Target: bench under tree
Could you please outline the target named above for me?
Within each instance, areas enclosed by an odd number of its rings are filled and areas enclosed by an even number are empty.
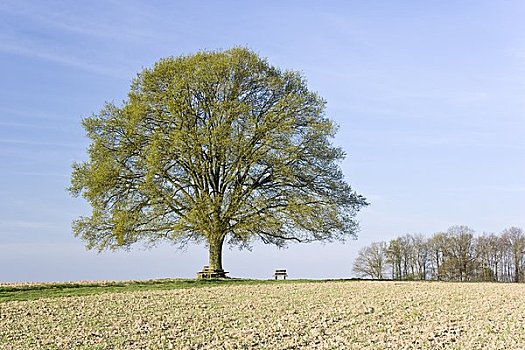
[[[222,278],[226,277],[225,276],[228,272],[225,271],[221,269],[222,270],[213,269],[211,268],[207,265],[205,265],[202,270],[197,273],[197,279],[221,278]]]
[[[288,276],[287,271],[286,269],[276,269],[274,275],[275,280],[276,280],[280,277],[284,277],[283,278],[285,281]]]

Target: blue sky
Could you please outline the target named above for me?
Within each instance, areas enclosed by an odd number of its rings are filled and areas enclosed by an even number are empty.
[[[166,244],[150,250],[136,249],[129,252],[97,253],[85,250],[82,242],[72,236],[70,226],[72,219],[89,213],[88,204],[67,194],[72,161],[86,160],[87,141],[79,120],[99,110],[105,101],[123,101],[135,74],[163,57],[192,53],[204,49],[223,49],[239,45],[251,48],[276,66],[301,71],[308,79],[309,87],[328,100],[327,114],[341,126],[334,142],[344,148],[348,155],[342,166],[349,183],[372,203],[360,213],[361,231],[358,240],[340,244],[291,245],[286,251],[256,243],[252,252],[224,249],[224,264],[233,276],[269,278],[275,268],[287,268],[292,278],[350,277],[352,261],[359,249],[373,241],[390,239],[406,233],[432,234],[456,224],[467,225],[479,232],[499,232],[510,225],[525,227],[525,3],[521,1],[229,1],[86,1],[6,1],[0,2],[0,166],[0,281],[157,278],[162,277],[191,277],[208,261],[205,247],[195,245],[181,252]]]

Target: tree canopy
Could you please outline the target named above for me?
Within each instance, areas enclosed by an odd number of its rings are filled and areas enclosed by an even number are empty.
[[[339,165],[345,154],[343,150],[330,144],[337,128],[325,114],[325,101],[309,89],[301,73],[276,68],[246,48],[234,48],[226,51],[201,52],[191,55],[161,59],[151,69],[145,69],[133,80],[128,97],[120,107],[108,102],[99,113],[83,119],[82,123],[91,142],[88,150],[89,160],[73,165],[70,193],[75,196],[83,195],[92,207],[92,215],[80,218],[73,223],[73,233],[87,242],[88,248],[105,249],[125,248],[139,241],[150,243],[166,240],[183,245],[190,242],[206,242],[210,251],[210,268],[222,270],[222,247],[224,242],[234,245],[250,246],[254,239],[284,247],[289,241],[304,242],[342,240],[356,235],[358,225],[355,217],[360,208],[367,204],[365,198],[354,192],[346,182]]]

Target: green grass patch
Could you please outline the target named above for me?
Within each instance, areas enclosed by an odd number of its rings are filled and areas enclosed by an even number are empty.
[[[81,296],[108,293],[130,292],[139,291],[162,290],[225,286],[263,284],[288,283],[325,282],[320,280],[266,280],[240,279],[232,278],[230,279],[204,279],[200,280],[192,279],[170,279],[139,281],[105,282],[78,282],[56,283],[48,283],[24,285],[0,285],[0,302],[28,300],[33,300],[43,298]]]

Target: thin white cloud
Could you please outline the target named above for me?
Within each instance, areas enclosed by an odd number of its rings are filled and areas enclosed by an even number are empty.
[[[30,4],[22,2],[10,3],[0,3],[0,13],[15,22],[18,18],[23,22],[28,22],[38,30],[42,32],[49,32],[49,35],[44,37],[32,36],[22,31],[11,28],[8,24],[0,28],[0,52],[8,53],[32,58],[56,63],[65,66],[72,67],[110,77],[128,80],[137,67],[137,63],[128,56],[120,53],[113,43],[127,40],[133,44],[142,39],[147,42],[157,39],[159,35],[143,28],[148,28],[147,24],[155,21],[154,16],[144,13],[134,5],[128,8],[123,8],[121,3],[112,5],[123,15],[117,17],[93,16],[88,16],[71,7],[64,7],[59,3],[47,3],[41,6],[37,3]],[[62,42],[55,40],[61,36],[73,37],[76,44],[72,46],[66,41]],[[107,57],[116,56],[115,60],[108,62]],[[108,11],[110,15],[116,11]],[[83,45],[75,45],[81,41]],[[148,23],[138,24],[145,21]],[[118,41],[113,40],[118,37]]]
[[[69,177],[69,175],[67,174],[62,173],[44,172],[21,172],[16,171],[12,172],[9,172],[9,174],[14,175],[26,176],[43,177]]]
[[[62,121],[67,118],[65,116],[56,114],[39,111],[35,111],[25,110],[17,108],[17,109],[2,107],[0,107],[0,113],[6,115],[4,114],[18,115],[16,116],[28,117],[37,119],[54,120],[60,120]]]
[[[28,123],[8,122],[1,122],[0,120],[0,126],[18,128],[42,129],[60,129],[64,128],[56,125],[50,125],[32,124]]]
[[[91,21],[90,16],[80,16],[76,15],[71,11],[61,11],[55,6],[50,6],[46,3],[42,6],[20,2],[10,3],[0,6],[0,11],[12,15],[28,19],[32,22],[43,26],[86,36],[98,37],[106,39],[113,39],[117,34],[120,40],[124,39],[137,40],[137,38],[143,38],[148,39],[154,37],[154,33],[148,30],[145,30],[143,25],[140,29],[135,24],[132,18],[127,20],[128,16],[120,16],[116,22],[113,18],[105,19],[99,16],[91,18],[97,18]],[[155,16],[146,13],[144,7],[138,8],[136,4],[129,5],[126,1],[126,10],[128,14],[134,14],[134,18],[139,18],[143,20],[154,21],[156,20]],[[121,11],[124,4],[120,2],[113,5]]]
[[[522,185],[513,186],[497,185],[492,186],[485,186],[469,187],[465,187],[451,188],[446,191],[450,193],[465,192],[495,192],[516,193],[520,193],[525,192],[525,185],[521,186]]]
[[[25,46],[20,44],[6,42],[5,38],[0,38],[0,51],[3,52],[38,59],[53,62],[65,66],[72,67],[106,76],[121,79],[130,76],[121,71],[103,66],[90,63],[78,58],[73,57],[62,54],[54,53],[50,52],[43,48],[36,48],[32,45]]]
[[[62,143],[44,142],[38,141],[20,140],[12,139],[6,139],[0,138],[0,143],[9,144],[35,146],[48,146],[52,147],[73,148],[78,148],[82,146],[83,145],[78,144]]]
[[[20,220],[0,220],[0,226],[4,232],[8,230],[53,230],[60,229],[61,227],[49,222],[30,221]]]

